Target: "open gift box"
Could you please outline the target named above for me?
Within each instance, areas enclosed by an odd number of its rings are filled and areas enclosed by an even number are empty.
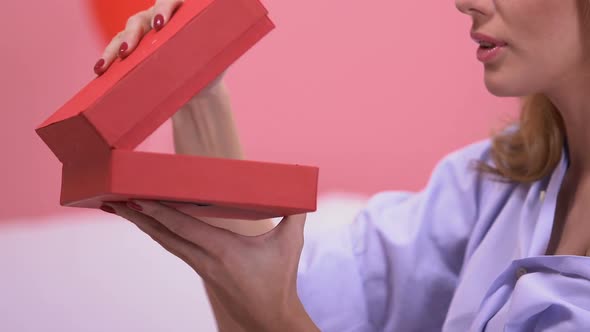
[[[132,151],[188,101],[274,28],[267,11],[258,0],[186,0],[162,30],[149,32],[127,59],[115,61],[103,75],[94,79],[35,130],[63,164],[61,196],[61,205],[75,207],[98,208],[106,201],[126,201],[132,199],[158,200],[191,215],[243,219],[263,219],[315,211],[317,198],[318,167],[194,156],[174,155]]]

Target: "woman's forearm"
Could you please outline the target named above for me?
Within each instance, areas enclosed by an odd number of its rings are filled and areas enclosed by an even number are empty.
[[[243,159],[243,154],[232,112],[229,94],[224,84],[220,82],[213,88],[195,97],[175,114],[172,119],[175,150],[177,154],[199,155],[235,159]]]
[[[243,153],[233,116],[229,93],[226,87],[222,81],[206,92],[194,98],[173,116],[173,133],[175,150],[177,154],[197,155],[233,159],[244,159]],[[266,233],[274,227],[272,220],[253,221],[249,220],[236,220],[216,218],[201,218],[205,221],[215,226],[227,229],[239,234],[251,236]]]
[[[175,152],[179,154],[196,155],[234,159],[243,159],[243,154],[232,113],[229,94],[222,81],[209,91],[194,98],[172,117]],[[214,226],[226,229],[242,235],[257,235],[265,233],[273,228],[275,224],[270,220],[253,221],[245,220],[233,220],[217,218],[200,218]],[[245,330],[238,325],[221,305],[211,287],[205,284],[206,291],[220,332],[240,332]]]

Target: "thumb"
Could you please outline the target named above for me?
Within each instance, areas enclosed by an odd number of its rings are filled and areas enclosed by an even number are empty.
[[[276,227],[277,236],[281,237],[296,238],[303,237],[304,230],[307,214],[299,214],[297,215],[293,215],[284,217],[281,221]]]

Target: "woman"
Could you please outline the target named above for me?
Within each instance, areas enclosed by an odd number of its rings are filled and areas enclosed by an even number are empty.
[[[520,122],[488,141],[480,142],[448,155],[436,168],[424,191],[412,195],[393,192],[380,193],[371,200],[352,224],[329,234],[309,234],[303,249],[304,215],[288,216],[275,228],[267,220],[255,225],[217,220],[196,220],[154,202],[106,203],[103,209],[128,219],[172,253],[184,260],[203,278],[221,331],[240,331],[590,331],[590,233],[590,154],[585,152],[590,140],[590,91],[590,0],[456,0],[456,7],[473,20],[472,37],[480,45],[477,54],[484,66],[485,83],[489,91],[498,96],[524,97]],[[173,119],[177,152],[238,158],[242,157],[232,122],[227,93],[220,78],[184,106]],[[100,75],[116,57],[128,55],[151,26],[158,30],[169,21],[180,0],[157,0],[154,7],[131,18],[126,29],[114,39],[95,68]],[[209,122],[223,131],[207,132]]]

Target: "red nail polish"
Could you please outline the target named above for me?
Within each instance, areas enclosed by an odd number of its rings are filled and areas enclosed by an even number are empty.
[[[103,67],[105,63],[105,60],[101,58],[102,59],[98,60],[94,67],[94,72],[98,75],[102,74],[103,70]]]
[[[124,58],[128,55],[126,53],[128,49],[128,44],[125,42],[123,42],[120,47],[119,52],[119,56],[120,58]]]
[[[164,24],[164,19],[163,15],[159,14],[155,16],[153,25],[155,30],[157,31],[161,30]]]
[[[132,209],[138,211],[143,211],[143,208],[139,205],[136,203],[132,201],[128,201],[130,202],[127,202],[127,206]]]
[[[115,209],[111,207],[106,205],[103,205],[99,208],[104,211],[112,214],[116,214],[116,213]]]

